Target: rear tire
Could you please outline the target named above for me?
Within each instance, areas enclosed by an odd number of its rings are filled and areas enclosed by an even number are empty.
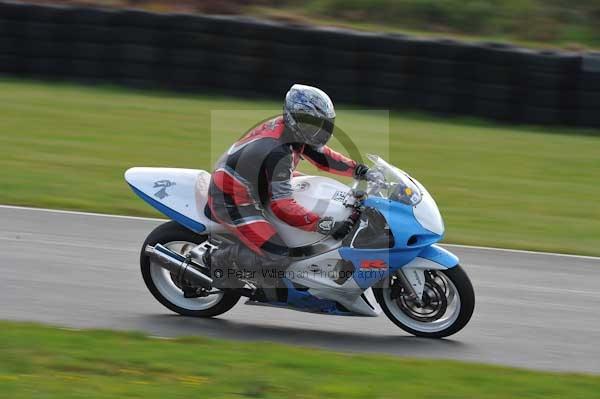
[[[158,226],[150,233],[143,244],[140,259],[141,272],[147,288],[158,301],[167,308],[181,315],[195,317],[213,317],[224,313],[233,308],[240,298],[239,294],[227,291],[222,294],[212,294],[206,297],[196,298],[183,298],[183,292],[179,292],[182,298],[178,298],[178,288],[174,285],[168,285],[169,281],[156,280],[163,277],[157,275],[158,266],[151,264],[149,257],[143,249],[148,245],[161,244],[167,246],[171,243],[188,243],[190,247],[200,244],[206,240],[208,236],[195,233],[175,222],[171,221]],[[202,305],[202,300],[213,301],[207,303],[204,309]],[[167,295],[164,287],[166,283],[169,290]],[[216,301],[214,295],[221,295],[220,299]]]
[[[445,270],[435,271],[437,273],[443,274],[453,285],[458,297],[458,302],[456,306],[457,315],[450,318],[447,324],[442,324],[439,330],[429,327],[427,323],[422,321],[410,321],[411,316],[402,310],[401,306],[398,305],[399,299],[390,299],[390,288],[379,288],[374,290],[375,296],[386,316],[400,328],[416,336],[430,338],[443,338],[454,334],[464,328],[471,318],[474,310],[475,302],[474,290],[469,278],[460,265],[455,266],[457,267]]]

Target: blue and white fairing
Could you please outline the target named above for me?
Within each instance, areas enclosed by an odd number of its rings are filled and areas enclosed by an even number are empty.
[[[128,169],[125,173],[125,179],[135,193],[146,202],[159,211],[173,220],[193,231],[199,233],[211,231],[216,232],[225,231],[224,227],[207,218],[204,211],[207,201],[207,193],[211,174],[203,170],[172,168],[135,167]]]
[[[377,156],[369,156],[375,167],[381,170],[385,177],[380,186],[371,188],[372,193],[363,205],[377,210],[385,219],[394,239],[393,248],[373,249],[356,248],[352,245],[338,249],[342,258],[352,262],[356,270],[353,277],[359,286],[365,289],[374,285],[391,273],[401,268],[418,295],[422,294],[424,286],[424,270],[442,270],[457,266],[459,261],[456,256],[435,244],[444,237],[444,224],[436,203],[427,190],[416,180],[404,172],[392,166]],[[386,265],[378,269],[375,265]]]
[[[193,231],[200,233],[220,233],[227,232],[223,225],[212,222],[205,213],[211,174],[203,170],[170,168],[135,167],[125,171],[125,179],[135,193],[146,202],[168,217]],[[346,219],[352,211],[345,206],[344,202],[348,196],[349,187],[333,179],[321,176],[299,176],[293,178],[292,183],[294,199],[305,208],[322,216],[330,216],[339,221]],[[291,226],[280,220],[265,208],[266,217],[274,224],[280,235],[288,246],[293,247],[306,246],[321,240],[324,236],[316,232],[308,232]]]
[[[371,287],[386,281],[389,274],[401,269],[417,295],[422,295],[425,281],[424,271],[452,268],[458,264],[458,257],[434,244],[443,238],[444,225],[435,201],[423,186],[404,172],[388,164],[379,157],[369,156],[375,167],[383,172],[384,178],[380,183],[370,182],[369,196],[364,203],[365,207],[377,210],[385,219],[394,239],[393,248],[370,249],[354,247],[354,240],[368,222],[362,221],[349,245],[344,246],[329,237],[326,241],[328,249],[292,263],[286,271],[284,281],[288,286],[288,301],[277,305],[303,310],[339,314],[377,316],[382,312],[373,295]],[[200,170],[165,168],[133,168],[126,171],[125,178],[135,193],[162,213],[193,231],[200,233],[223,233],[227,230],[222,226],[209,220],[204,213],[210,176],[208,172]],[[348,217],[351,211],[347,206],[349,187],[335,180],[321,176],[303,176],[293,178],[294,199],[301,205],[323,216],[333,216],[335,220],[343,220]],[[315,232],[306,232],[285,224],[267,211],[269,217],[286,243],[291,247],[307,246],[318,241],[322,244],[325,237]],[[349,278],[339,280],[340,262],[352,265]],[[338,304],[342,305],[344,310],[340,310]]]
[[[392,248],[369,249],[353,245],[358,235],[368,227],[369,219],[361,221],[348,245],[292,264],[288,270],[294,284],[309,288],[298,295],[291,295],[289,305],[302,308],[311,307],[316,310],[332,313],[339,313],[331,303],[341,303],[350,313],[371,316],[377,316],[381,310],[373,297],[371,287],[388,281],[387,276],[401,269],[417,295],[422,296],[425,284],[425,270],[441,270],[455,267],[458,263],[458,258],[435,244],[444,237],[444,224],[437,206],[433,198],[421,184],[404,172],[390,165],[379,157],[371,156],[375,168],[381,171],[382,179],[378,182],[369,182],[368,191],[370,195],[363,204],[367,208],[372,208],[383,216],[394,239]],[[352,276],[340,283],[338,279],[327,277],[340,271],[336,268],[340,261],[350,262],[352,266]],[[316,297],[322,301],[315,301]]]

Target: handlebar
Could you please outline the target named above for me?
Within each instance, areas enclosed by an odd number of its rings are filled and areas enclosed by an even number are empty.
[[[362,211],[362,203],[366,196],[365,192],[361,190],[357,190],[360,184],[360,180],[354,178],[354,182],[351,187],[350,193],[355,201],[351,204],[346,204],[347,207],[352,207],[353,209],[352,214],[346,219],[351,222],[354,226],[360,219]]]

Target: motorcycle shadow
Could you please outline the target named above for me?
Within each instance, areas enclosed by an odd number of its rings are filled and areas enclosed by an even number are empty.
[[[411,355],[441,357],[455,353],[463,353],[470,347],[466,343],[449,338],[443,339],[431,339],[415,337],[399,329],[395,333],[393,324],[391,330],[386,328],[381,334],[372,330],[368,332],[344,331],[335,328],[327,329],[326,323],[310,328],[291,326],[277,326],[261,324],[260,320],[252,322],[219,318],[205,319],[185,317],[177,315],[163,315],[145,315],[143,329],[152,331],[156,335],[173,337],[184,336],[202,336],[214,338],[254,341],[261,345],[266,345],[271,342],[353,352],[379,352],[407,356]],[[363,321],[363,328],[372,328],[368,319],[356,318]]]

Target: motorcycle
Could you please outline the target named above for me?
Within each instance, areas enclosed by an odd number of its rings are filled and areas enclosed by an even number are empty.
[[[231,238],[226,228],[210,219],[206,209],[210,173],[203,170],[137,167],[126,170],[125,179],[136,194],[172,220],[159,226],[149,234],[143,245],[140,258],[141,270],[145,284],[156,299],[170,310],[185,316],[212,317],[228,311],[244,296],[249,298],[246,304],[256,304],[335,315],[358,316],[379,316],[382,312],[401,329],[419,337],[442,338],[458,332],[469,322],[474,309],[475,299],[472,285],[456,256],[436,244],[444,235],[444,223],[435,201],[423,185],[403,171],[375,155],[368,155],[375,176],[363,184],[356,179],[351,187],[329,177],[304,175],[293,178],[294,199],[301,205],[321,215],[331,216],[340,221],[350,218],[355,224],[349,235],[340,240],[314,232],[307,232],[283,223],[266,208],[265,213],[291,250],[293,260],[281,277],[286,291],[282,298],[268,302],[257,302],[255,294],[259,287],[250,279],[244,280],[244,288],[219,290],[213,287],[213,278],[218,270],[212,270],[203,262],[205,251],[218,250],[219,244]]]

